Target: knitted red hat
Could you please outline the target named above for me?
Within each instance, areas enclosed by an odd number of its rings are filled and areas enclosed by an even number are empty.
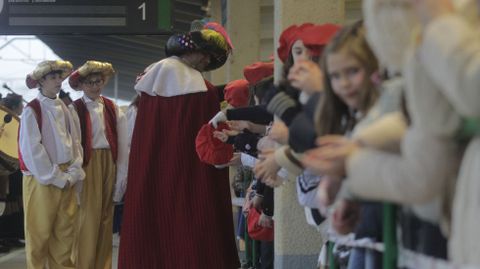
[[[306,28],[299,32],[298,37],[295,41],[298,40],[302,40],[304,45],[308,48],[313,56],[319,56],[322,54],[324,47],[328,44],[331,39],[341,27],[337,25],[333,24],[323,24],[321,25],[316,25]]]
[[[220,131],[224,129],[229,129],[226,123],[219,123],[217,129],[215,129],[212,125],[208,124],[203,125],[199,131],[196,138],[195,142],[197,155],[202,162],[214,165],[226,164],[232,159],[233,155],[233,146],[228,144],[224,143],[218,139],[213,136],[213,132],[217,130]]]
[[[298,40],[298,36],[300,32],[307,28],[314,26],[314,24],[310,23],[305,23],[299,26],[295,25],[293,25],[284,30],[281,35],[279,39],[279,43],[280,43],[279,47],[277,48],[277,52],[278,56],[283,63],[285,63],[288,58],[291,48],[291,47],[296,40]]]
[[[274,63],[272,62],[256,62],[256,63],[249,65],[244,68],[244,76],[251,86],[256,84],[260,81],[265,78],[273,75],[274,69]]]
[[[251,238],[255,240],[266,241],[273,241],[274,239],[274,228],[269,228],[258,225],[258,223],[261,213],[257,209],[252,207],[249,211],[247,219],[248,233],[248,234]]]
[[[240,107],[244,107],[248,105],[249,97],[249,83],[248,81],[244,79],[239,79],[241,80],[235,80],[230,82],[225,86],[224,91],[224,98],[227,102],[229,104],[236,108]]]

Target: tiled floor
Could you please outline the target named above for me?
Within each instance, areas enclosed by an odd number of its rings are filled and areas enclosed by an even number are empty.
[[[26,267],[25,257],[25,253],[24,249],[16,249],[5,255],[0,256],[0,269],[25,269]],[[117,268],[118,251],[118,247],[114,247],[113,250],[113,264],[112,268]]]

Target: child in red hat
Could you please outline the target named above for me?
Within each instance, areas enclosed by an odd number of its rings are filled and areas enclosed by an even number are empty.
[[[227,142],[228,136],[237,136],[240,132],[233,131],[224,123],[216,127],[206,123],[200,130],[196,139],[196,150],[199,157],[202,161],[216,166],[218,168],[226,166],[232,161],[233,153],[232,143],[224,144]],[[224,88],[224,98],[228,105],[227,108],[238,108],[247,106],[249,101],[249,84],[247,80],[235,80],[228,83]]]
[[[83,165],[86,175],[81,196],[78,224],[77,268],[81,269],[98,268],[110,268],[112,264],[112,239],[113,217],[113,202],[121,200],[126,188],[126,181],[128,165],[128,155],[127,124],[125,116],[114,102],[101,95],[102,91],[109,79],[114,73],[114,69],[110,63],[94,61],[88,61],[69,76],[69,83],[72,88],[84,92],[83,97],[73,102],[78,116],[81,128],[83,152]]]
[[[303,128],[299,134],[291,137],[289,127],[293,124],[298,124],[298,120],[294,121],[294,119],[302,119],[302,123],[312,121],[309,117],[305,117],[305,109],[313,114],[311,107],[315,107],[318,101],[320,95],[317,89],[323,87],[323,82],[320,69],[318,65],[318,61],[324,48],[328,42],[338,30],[339,26],[331,24],[316,25],[310,24],[304,24],[300,26],[292,26],[286,29],[282,34],[280,38],[280,46],[277,52],[280,58],[285,61],[284,66],[283,78],[277,90],[270,93],[272,97],[269,99],[266,107],[269,112],[279,117],[282,121],[276,121],[272,127],[271,136],[285,146],[273,153],[267,154],[266,158],[256,166],[256,176],[261,178],[266,177],[274,177],[280,168],[280,164],[297,174],[301,173],[302,169],[295,157],[295,152],[291,150],[287,143],[294,146],[294,150],[303,150],[314,145],[315,132],[311,127],[308,131]],[[320,75],[315,76],[321,79],[315,80],[317,87],[302,87],[302,92],[296,88],[296,76],[297,65],[302,65],[315,66]]]

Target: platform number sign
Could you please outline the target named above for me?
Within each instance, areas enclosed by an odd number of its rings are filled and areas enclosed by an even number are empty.
[[[141,10],[142,21],[145,21],[146,19],[146,3],[144,2],[137,8]]]
[[[172,0],[0,0],[0,35],[7,34],[32,34],[36,35],[45,34],[170,34],[171,30]]]

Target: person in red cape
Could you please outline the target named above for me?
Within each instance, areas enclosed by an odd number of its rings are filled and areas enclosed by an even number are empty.
[[[166,43],[166,53],[169,57],[154,64],[136,84],[135,88],[140,95],[137,118],[132,137],[128,176],[129,184],[125,197],[124,218],[122,227],[119,257],[119,269],[153,268],[157,269],[186,268],[232,269],[240,267],[235,243],[231,201],[228,177],[228,169],[219,169],[200,161],[195,151],[195,138],[202,125],[218,112],[220,102],[218,92],[215,87],[203,78],[201,72],[216,69],[224,64],[233,47],[224,29],[216,23],[208,23],[202,30],[173,35]]]

